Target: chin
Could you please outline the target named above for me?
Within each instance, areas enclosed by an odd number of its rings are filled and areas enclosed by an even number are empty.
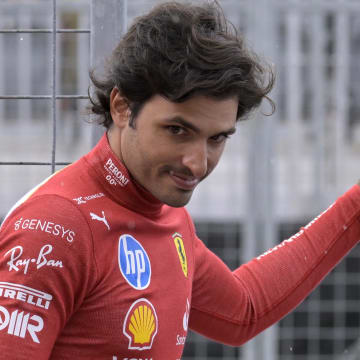
[[[176,208],[183,207],[188,204],[191,198],[191,194],[187,196],[177,197],[178,198],[173,197],[169,197],[159,200],[161,201],[167,205]]]
[[[164,203],[167,205],[171,207],[178,208],[184,207],[184,206],[188,204],[189,201],[185,201],[187,202],[177,203]]]

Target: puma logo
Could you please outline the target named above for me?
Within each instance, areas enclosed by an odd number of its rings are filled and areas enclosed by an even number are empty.
[[[92,220],[97,220],[104,223],[108,229],[109,231],[110,229],[110,227],[105,217],[105,214],[103,210],[102,213],[103,217],[101,217],[91,212],[90,213]]]

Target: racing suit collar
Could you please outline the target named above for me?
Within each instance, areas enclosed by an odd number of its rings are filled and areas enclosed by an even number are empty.
[[[93,175],[101,184],[105,191],[112,198],[123,206],[137,212],[147,215],[155,215],[160,213],[164,204],[157,199],[149,192],[138,184],[135,181],[124,165],[114,153],[110,147],[106,133],[105,133],[90,153],[85,157],[91,168],[94,172]]]

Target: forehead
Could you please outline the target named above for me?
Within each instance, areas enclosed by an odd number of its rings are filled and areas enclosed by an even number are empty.
[[[218,100],[213,98],[202,96],[195,96],[183,102],[179,103],[172,102],[165,98],[159,95],[154,95],[144,106],[138,117],[147,118],[147,122],[150,119],[161,122],[178,117],[182,118],[199,128],[205,130],[210,127],[220,131],[233,127],[235,125],[238,105],[238,101],[236,97],[232,97],[227,99]]]

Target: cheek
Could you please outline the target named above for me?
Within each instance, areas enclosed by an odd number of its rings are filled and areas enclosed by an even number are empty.
[[[161,139],[155,139],[154,141],[150,142],[145,145],[141,145],[144,153],[143,156],[147,161],[150,164],[154,166],[170,165],[177,162],[177,158],[181,158],[182,151],[183,153],[182,147],[173,145],[165,141],[161,141]]]
[[[159,167],[166,163],[166,154],[169,151],[165,151],[160,147],[153,144],[149,145],[144,143],[139,143],[138,146],[134,146],[134,150],[136,153],[135,157],[136,157],[139,169],[145,176],[152,176],[150,175],[158,172]]]
[[[208,160],[207,165],[208,167],[207,176],[214,170],[222,156],[224,150],[224,146],[221,146],[221,147],[214,149],[210,150],[208,154]]]
[[[208,164],[213,168],[217,165],[223,153],[225,145],[220,145],[222,146],[214,147],[216,148],[210,150],[208,154]]]

